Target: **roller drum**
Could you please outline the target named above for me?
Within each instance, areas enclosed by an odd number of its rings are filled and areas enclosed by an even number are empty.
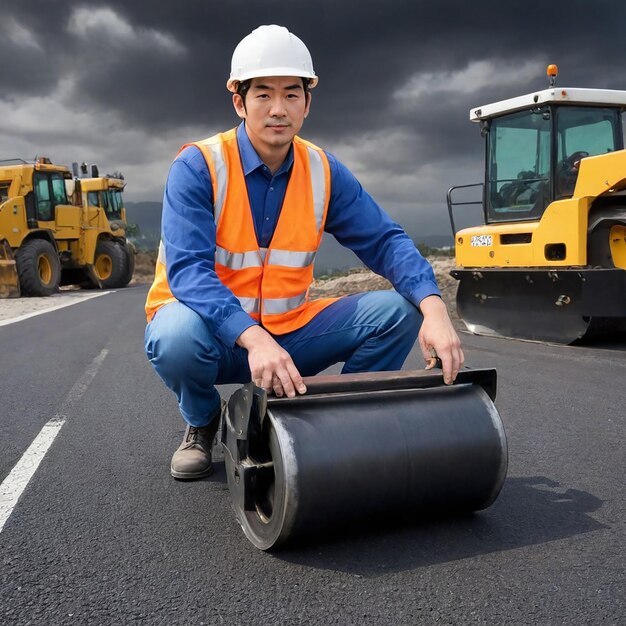
[[[247,537],[260,549],[268,549],[301,537],[309,537],[354,523],[361,525],[375,519],[389,521],[410,517],[422,517],[444,511],[472,511],[485,508],[495,500],[505,479],[507,464],[507,447],[502,423],[486,386],[477,383],[408,387],[405,375],[395,389],[387,373],[375,385],[366,383],[352,391],[341,388],[342,377],[336,377],[339,390],[334,392],[332,380],[329,389],[292,399],[267,399],[263,391],[248,385],[231,398],[223,435],[228,482],[236,512]],[[419,374],[420,383],[429,378]],[[492,388],[495,396],[495,377]]]

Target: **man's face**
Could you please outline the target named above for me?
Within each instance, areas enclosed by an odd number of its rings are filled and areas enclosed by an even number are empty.
[[[305,118],[309,113],[310,98],[305,95],[302,79],[298,77],[268,77],[252,79],[251,85],[244,102],[239,94],[233,94],[233,103],[239,117],[245,120],[248,135],[254,147],[259,151],[271,150],[289,145],[302,126]]]

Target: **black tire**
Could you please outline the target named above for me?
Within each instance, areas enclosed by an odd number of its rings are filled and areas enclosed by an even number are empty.
[[[134,271],[135,263],[135,248],[131,243],[127,242],[123,246],[124,251],[126,256],[126,274],[122,285],[119,286],[124,287],[128,285],[132,279]]]
[[[93,269],[95,274],[99,280],[102,288],[117,288],[126,286],[128,282],[126,279],[128,272],[128,264],[126,252],[123,246],[117,243],[105,240],[98,243],[94,259]]]
[[[61,265],[57,251],[49,241],[42,239],[31,239],[23,244],[16,253],[16,262],[21,292],[23,296],[38,297],[46,297],[58,291],[61,277]]]

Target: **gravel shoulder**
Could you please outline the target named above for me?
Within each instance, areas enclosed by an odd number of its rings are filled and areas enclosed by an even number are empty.
[[[17,318],[34,315],[96,297],[104,294],[105,292],[90,290],[86,291],[74,289],[70,290],[63,289],[59,292],[48,297],[26,297],[20,298],[0,299],[0,322],[5,322]]]

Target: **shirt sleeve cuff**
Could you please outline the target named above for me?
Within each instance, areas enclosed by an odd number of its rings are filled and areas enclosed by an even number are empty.
[[[415,306],[419,308],[421,301],[425,298],[429,296],[434,295],[441,297],[440,291],[434,281],[425,281],[412,293],[409,299]]]
[[[234,346],[236,340],[243,331],[257,323],[248,314],[243,311],[239,311],[228,317],[221,325],[217,333],[220,340],[229,348]]]

